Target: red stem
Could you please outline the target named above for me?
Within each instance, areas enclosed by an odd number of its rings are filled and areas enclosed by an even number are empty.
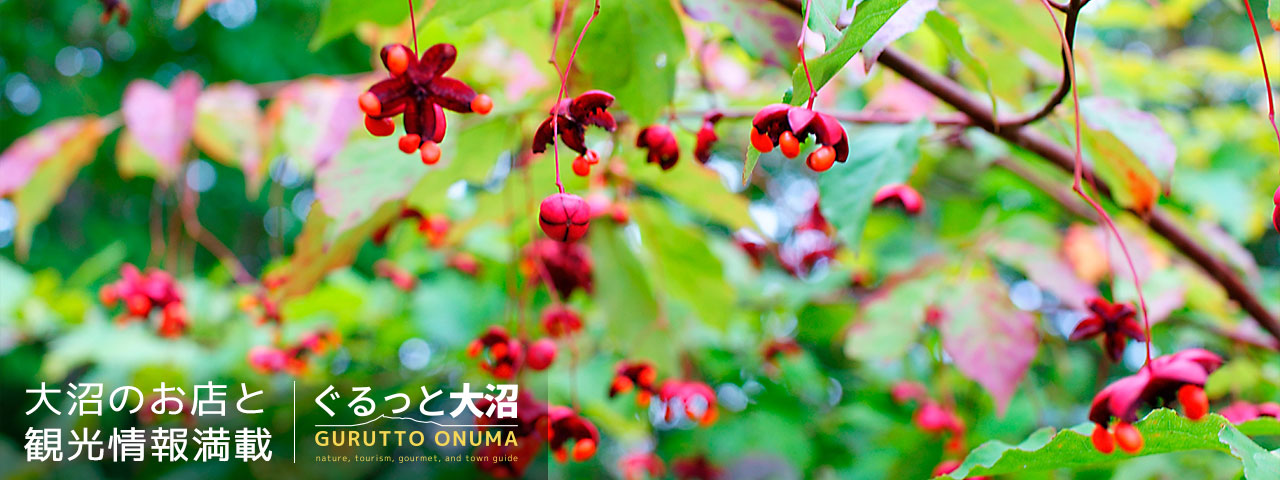
[[[805,33],[808,23],[811,4],[811,0],[806,0],[804,8],[803,22],[800,31],[800,37],[797,43],[797,47],[805,76],[809,86],[810,92],[807,102],[807,108],[811,110],[815,101],[816,93],[807,64],[805,48]]]
[[[410,17],[411,29],[412,34],[413,38],[414,52],[416,58],[418,55],[418,46],[416,28],[416,17],[413,10],[413,0],[408,0],[408,5]]]
[[[556,53],[564,19],[567,15],[569,0],[565,0],[562,7],[557,20],[554,35],[553,46],[549,61],[555,68],[561,82],[552,113],[553,141],[553,155],[555,170],[555,182],[559,192],[564,193],[564,188],[561,180],[558,150],[558,142],[554,139],[559,136],[558,121],[559,115],[556,111],[564,97],[567,89],[568,76],[571,70],[576,54],[587,31],[594,19],[598,16],[600,9],[600,0],[595,0],[594,8],[592,13],[585,23],[563,69],[561,69],[556,60]]]
[[[1058,32],[1066,58],[1066,66],[1070,81],[1074,115],[1074,158],[1075,164],[1074,171],[1073,190],[1093,207],[1116,238],[1132,275],[1142,312],[1144,328],[1147,338],[1146,345],[1146,368],[1150,368],[1152,339],[1148,311],[1140,280],[1131,256],[1121,235],[1110,216],[1094,199],[1090,197],[1082,185],[1083,167],[1081,140],[1081,117],[1079,107],[1078,87],[1075,79],[1074,60],[1074,53],[1054,12],[1054,7],[1046,0],[1040,0],[1052,19]]]
[[[1280,143],[1280,127],[1278,127],[1275,118],[1275,105],[1264,53],[1262,44],[1253,13],[1247,0],[1242,0],[1250,21],[1255,40],[1257,46],[1267,92],[1268,104],[1268,117],[1277,138],[1277,142]]]

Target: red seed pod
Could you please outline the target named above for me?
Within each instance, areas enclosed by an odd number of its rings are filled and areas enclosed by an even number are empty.
[[[1202,387],[1195,385],[1189,384],[1181,387],[1178,391],[1177,396],[1179,404],[1183,407],[1185,415],[1190,419],[1194,420],[1198,420],[1202,418],[1208,413],[1209,407],[1208,399]]]
[[[172,338],[179,336],[186,331],[188,324],[188,315],[185,308],[181,302],[171,302],[165,306],[162,312],[161,322],[157,332],[160,336]]]
[[[140,294],[134,294],[126,298],[126,307],[130,314],[136,317],[144,317],[148,315],[152,307],[152,302],[147,296]]]
[[[1273,210],[1273,227],[1280,233],[1280,187],[1278,187],[1273,195],[1273,203],[1275,207]]]
[[[1133,425],[1123,422],[1118,422],[1114,428],[1114,435],[1116,442],[1122,450],[1130,454],[1134,454],[1138,452],[1142,449],[1144,442],[1142,435]]]
[[[669,127],[662,125],[652,125],[641,130],[636,141],[636,146],[648,149],[647,163],[657,163],[664,171],[674,167],[679,158],[679,150],[677,142]]]
[[[890,184],[882,187],[876,194],[873,200],[873,204],[878,207],[882,207],[892,205],[900,206],[905,212],[911,215],[917,215],[923,208],[923,199],[917,191],[908,185],[902,184]]]
[[[418,149],[421,143],[421,137],[415,134],[406,134],[399,139],[398,146],[401,151],[407,154],[412,153]]]
[[[553,363],[557,355],[557,346],[551,339],[543,338],[532,343],[528,348],[527,365],[534,370],[539,371],[546,369]]]
[[[473,111],[482,115],[486,115],[492,110],[493,104],[492,99],[488,96],[483,94],[479,94],[471,101],[471,107]]]
[[[442,152],[438,144],[433,141],[427,141],[421,146],[420,153],[422,162],[427,165],[434,165],[439,161]]]
[[[564,242],[574,242],[586,234],[589,225],[590,215],[590,208],[582,198],[576,195],[564,193],[559,193],[546,197],[540,204],[539,223],[541,228],[548,237]]]
[[[585,177],[590,174],[591,164],[584,156],[577,156],[572,163],[572,170],[577,176]]]
[[[388,118],[377,119],[366,115],[365,120],[365,126],[367,131],[374,136],[383,137],[393,134],[395,130],[395,125],[393,121]]]
[[[1115,448],[1115,437],[1102,425],[1095,424],[1095,427],[1091,435],[1091,441],[1094,447],[1100,452],[1105,454],[1109,454],[1113,452]]]
[[[551,306],[544,310],[541,316],[542,323],[548,334],[554,338],[558,338],[563,336],[574,334],[582,329],[582,321],[580,316],[575,312],[567,307],[559,306]]]
[[[788,131],[783,131],[780,135],[778,144],[781,152],[788,158],[795,158],[800,152],[800,142],[792,132]]]
[[[829,146],[822,146],[809,154],[806,160],[806,165],[813,170],[817,172],[822,172],[828,170],[834,165],[835,159],[835,150]]]

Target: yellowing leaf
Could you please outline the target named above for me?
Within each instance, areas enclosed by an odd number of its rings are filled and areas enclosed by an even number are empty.
[[[202,92],[197,102],[193,138],[195,144],[212,159],[229,166],[241,168],[247,180],[246,192],[250,198],[256,197],[264,178],[264,166],[262,160],[262,114],[258,104],[258,94],[254,89],[241,82],[231,82],[224,84],[214,85]]]
[[[1160,182],[1146,165],[1122,142],[1112,132],[1087,128],[1084,133],[1084,143],[1088,148],[1097,176],[1108,185],[1115,200],[1121,206],[1142,213],[1150,211],[1157,201],[1161,192]]]
[[[223,0],[181,0],[175,22],[175,27],[180,30],[184,29],[188,26],[205,11],[208,5],[222,1]]]
[[[116,124],[91,116],[56,121],[19,139],[0,155],[0,196],[11,198],[17,211],[15,246],[18,257],[25,258],[29,252],[31,236],[36,225],[45,219],[54,205],[65,195],[65,191],[82,167],[92,161],[105,135],[115,128]]]

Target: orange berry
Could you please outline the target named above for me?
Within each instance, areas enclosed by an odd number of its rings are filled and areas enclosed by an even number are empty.
[[[477,356],[483,349],[483,345],[478,339],[469,344],[467,351],[468,356],[473,357]]]
[[[576,175],[584,177],[589,176],[591,165],[587,159],[582,156],[577,156],[572,163],[572,170]]]
[[[557,461],[565,464],[568,460],[568,455],[566,450],[562,446],[562,448],[555,450],[553,453]]]
[[[421,146],[420,153],[422,162],[427,165],[433,165],[437,163],[441,156],[441,150],[438,144],[432,141],[427,141]]]
[[[758,151],[762,153],[766,153],[771,152],[774,146],[767,134],[760,132],[753,127],[751,132],[750,140],[753,147]]]
[[[416,134],[406,134],[399,139],[399,147],[402,152],[409,154],[414,152],[419,149],[421,142],[421,138]]]
[[[1132,454],[1139,452],[1142,448],[1144,442],[1140,432],[1135,427],[1128,423],[1120,422],[1114,426],[1114,435],[1116,442],[1123,451]]]
[[[1113,436],[1104,426],[1095,424],[1095,427],[1091,435],[1091,440],[1094,447],[1100,452],[1105,454],[1109,454],[1113,452],[1115,448],[1115,440]]]
[[[704,413],[701,419],[699,419],[699,424],[704,427],[712,425],[718,418],[718,409],[711,407]]]
[[[789,131],[783,131],[779,138],[779,146],[782,153],[789,158],[795,158],[800,152],[800,144],[797,138]]]
[[[371,92],[365,92],[358,97],[358,102],[362,111],[368,115],[373,116],[381,115],[381,106],[380,101],[376,95]]]
[[[641,407],[647,407],[651,400],[651,395],[648,391],[640,390],[636,396],[636,404]]]
[[[1208,401],[1207,396],[1202,388],[1198,386],[1189,384],[1181,387],[1177,393],[1178,401],[1182,406],[1187,417],[1193,420],[1198,420],[1204,417],[1208,412]]]
[[[614,379],[613,384],[613,389],[616,394],[624,394],[630,392],[633,387],[633,382],[628,378],[619,376]]]
[[[475,97],[471,102],[470,106],[473,111],[482,115],[488,114],[492,109],[493,103],[490,97],[481,93]]]
[[[509,353],[507,345],[504,343],[496,343],[491,346],[489,350],[490,357],[495,359],[499,359],[503,358]]]
[[[637,380],[639,381],[640,385],[647,387],[651,386],[656,380],[656,371],[652,367],[648,367],[643,369],[637,376]]]
[[[392,75],[400,75],[407,71],[409,60],[407,49],[403,48],[393,48],[388,51],[387,58],[387,65],[388,69]]]
[[[583,462],[591,458],[596,452],[597,448],[596,441],[589,439],[584,439],[576,441],[573,450],[573,459],[578,462]]]
[[[99,301],[107,308],[114,308],[119,298],[116,288],[112,285],[105,285],[99,291]]]
[[[366,130],[374,136],[383,137],[391,135],[395,130],[395,125],[391,119],[387,118],[378,119],[370,116],[366,116],[365,121]]]
[[[594,165],[599,163],[599,155],[593,150],[588,150],[585,156],[588,164]]]
[[[835,153],[833,148],[829,146],[823,146],[813,152],[807,157],[806,164],[813,170],[819,172],[825,171],[831,168],[835,160]]]

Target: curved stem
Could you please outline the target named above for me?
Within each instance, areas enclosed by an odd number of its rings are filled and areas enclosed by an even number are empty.
[[[1074,171],[1073,190],[1095,210],[1116,238],[1133,278],[1141,309],[1146,337],[1146,366],[1150,369],[1152,340],[1150,328],[1149,314],[1139,276],[1125,242],[1110,216],[1086,191],[1082,184],[1083,170],[1081,122],[1078,93],[1075,83],[1074,55],[1071,45],[1048,0],[1040,0],[1051,17],[1058,31],[1063,50],[1068,78],[1063,85],[1070,85],[1074,114]],[[1072,5],[1077,4],[1072,0]]]
[[[553,47],[549,61],[555,68],[561,82],[552,113],[553,141],[552,141],[555,170],[555,182],[559,192],[564,193],[564,189],[560,174],[558,143],[555,139],[559,137],[558,120],[560,116],[557,110],[566,93],[568,77],[578,50],[585,35],[592,22],[598,15],[600,11],[600,0],[595,0],[593,12],[586,21],[573,48],[566,64],[562,69],[556,60],[556,53],[564,19],[567,15],[569,0],[564,0],[557,20],[554,34]]]
[[[408,6],[410,18],[411,30],[413,38],[413,43],[415,56],[416,58],[419,54],[418,44],[417,40],[418,36],[416,32],[416,17],[414,13],[413,6],[413,0],[408,0]]]
[[[998,122],[999,128],[1022,126],[1035,122],[1046,117],[1054,111],[1065,99],[1069,93],[1074,93],[1075,80],[1073,70],[1074,59],[1067,52],[1073,51],[1075,30],[1080,11],[1088,1],[1070,0],[1066,5],[1058,4],[1051,1],[1043,1],[1050,9],[1050,15],[1059,31],[1059,36],[1064,43],[1063,62],[1063,77],[1058,87],[1043,106],[1036,111]],[[1059,24],[1057,18],[1053,13],[1053,8],[1062,11],[1066,14],[1065,27]]]
[[[805,48],[805,34],[809,20],[809,16],[811,8],[811,0],[806,0],[803,10],[803,20],[800,31],[800,37],[797,43],[797,47],[799,54],[803,70],[810,90],[807,102],[807,108],[811,110],[815,101],[816,93],[807,63]]]
[[[1252,10],[1247,0],[1242,0],[1243,5],[1248,16],[1252,29],[1257,47],[1267,93],[1268,103],[1268,117],[1274,132],[1277,138],[1277,142],[1280,143],[1280,127],[1278,127],[1275,118],[1275,107],[1273,94],[1270,82],[1263,48]]]

